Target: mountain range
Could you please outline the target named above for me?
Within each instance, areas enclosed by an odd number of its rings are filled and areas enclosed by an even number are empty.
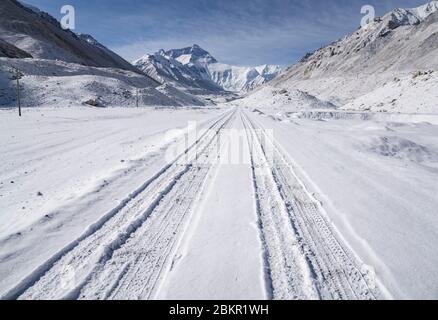
[[[247,92],[273,79],[281,72],[281,67],[274,65],[266,65],[255,67],[244,67],[234,66],[218,62],[211,54],[198,45],[194,44],[193,46],[180,49],[164,50],[160,50],[156,53],[151,55],[147,54],[141,58],[133,62],[134,65],[151,77],[161,82],[168,83],[180,88],[183,88],[193,93],[202,93],[226,91],[233,92]]]
[[[265,65],[254,67],[240,67],[222,63],[197,44],[182,49],[160,50],[154,54],[147,54],[131,64],[89,35],[63,30],[57,20],[43,11],[15,0],[1,0],[0,7],[0,59],[5,59],[0,66],[0,82],[4,83],[0,93],[0,105],[10,105],[14,90],[8,81],[7,67],[19,67],[26,71],[26,76],[36,77],[27,84],[30,88],[39,88],[39,78],[56,77],[55,83],[59,83],[59,88],[70,86],[74,77],[82,77],[76,82],[84,87],[74,96],[69,98],[73,104],[83,99],[80,94],[99,98],[107,104],[124,103],[135,106],[133,98],[138,91],[143,89],[149,93],[140,99],[145,105],[156,104],[165,101],[165,105],[203,105],[235,99],[241,94],[257,96],[262,91],[264,96],[272,87],[271,94],[290,94],[274,100],[297,105],[296,99],[308,96],[309,104],[359,110],[394,111],[413,111],[403,103],[403,94],[422,97],[426,101],[417,108],[431,110],[430,104],[438,97],[432,95],[438,91],[434,88],[438,65],[438,1],[433,1],[417,8],[393,10],[382,17],[375,18],[371,23],[340,39],[305,56],[297,63],[283,71],[279,66]],[[131,96],[129,102],[114,97],[114,95]],[[45,97],[37,103],[48,103]],[[38,69],[37,65],[44,65],[45,69]],[[32,95],[30,89],[23,94]],[[322,103],[314,103],[318,98]],[[49,104],[55,104],[55,98]],[[286,93],[294,90],[300,92]]]
[[[16,67],[26,70],[28,76],[45,77],[57,74],[66,74],[66,63],[70,64],[71,74],[76,77],[79,71],[88,78],[84,83],[82,78],[78,83],[83,83],[87,95],[106,102],[107,106],[112,101],[122,101],[107,95],[120,90],[111,87],[115,85],[111,79],[95,78],[96,70],[82,67],[114,69],[98,73],[123,82],[124,90],[131,91],[132,98],[139,89],[149,91],[148,96],[143,99],[146,104],[164,101],[167,106],[173,98],[175,105],[187,104],[202,105],[234,99],[240,91],[248,91],[272,79],[281,71],[278,66],[238,67],[221,64],[205,50],[196,45],[184,49],[162,50],[153,55],[147,55],[140,59],[133,65],[112,51],[88,34],[79,34],[61,28],[60,22],[47,13],[22,1],[12,0],[1,0],[0,7],[0,57],[25,60],[21,61],[13,60],[5,62],[1,68],[6,73],[0,76],[7,84],[7,68]],[[145,78],[141,85],[137,80],[133,88],[129,89],[132,84],[129,76],[122,79],[117,69],[141,74]],[[9,105],[13,96],[11,84],[6,88],[2,88],[1,105]],[[99,81],[100,89],[105,86],[107,91],[92,90],[95,86],[88,85],[90,80]],[[44,70],[38,70],[30,66],[38,64],[50,65]],[[33,104],[47,103],[46,99],[31,99]],[[27,84],[36,90],[37,82]],[[158,88],[155,98],[153,88]],[[30,91],[23,92],[30,97]],[[56,83],[64,83],[58,78]],[[39,60],[47,60],[40,64]],[[65,81],[73,80],[66,77]],[[33,62],[26,59],[34,59]]]
[[[100,43],[90,35],[75,33],[69,30],[64,30],[56,19],[37,8],[15,0],[1,0],[0,8],[0,107],[10,107],[15,105],[15,86],[10,80],[12,69],[18,68],[24,76],[21,82],[22,87],[21,98],[24,107],[37,106],[81,105],[88,104],[95,106],[134,106],[138,105],[157,106],[182,106],[189,105],[202,106],[212,103],[160,83],[146,75],[127,61]]]

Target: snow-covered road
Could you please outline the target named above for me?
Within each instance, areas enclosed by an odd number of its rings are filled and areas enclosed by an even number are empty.
[[[354,156],[352,160],[327,146],[327,141],[309,140],[324,129],[329,137],[337,123],[327,127],[310,120],[278,121],[272,117],[241,108],[217,110],[181,110],[129,111],[123,119],[116,109],[104,115],[82,110],[74,117],[66,117],[66,109],[38,111],[48,115],[45,120],[35,111],[24,119],[25,124],[36,128],[22,127],[13,134],[3,129],[1,177],[0,296],[5,299],[340,299],[378,299],[413,296],[422,290],[425,297],[433,297],[436,280],[430,267],[438,256],[427,250],[427,245],[415,255],[429,254],[419,275],[409,274],[410,280],[428,276],[432,284],[424,283],[408,290],[412,282],[403,278],[402,270],[416,267],[416,261],[399,258],[400,270],[388,260],[388,250],[382,250],[382,242],[393,244],[392,252],[412,252],[419,240],[398,245],[394,242],[405,223],[394,220],[393,230],[386,227],[394,213],[390,206],[401,209],[400,205],[374,201],[375,192],[369,191],[368,205],[362,208],[381,207],[378,212],[346,211],[368,195],[353,196],[362,189],[368,190],[360,178],[353,184],[337,167],[342,161],[355,163],[355,170],[362,171],[367,167]],[[165,139],[167,129],[184,126],[190,120],[197,120],[196,139],[190,141],[191,130],[182,131],[171,139]],[[425,239],[434,242],[436,221],[427,211],[413,227],[417,232],[421,221],[431,223],[431,229],[423,228]],[[339,195],[328,187],[325,178],[318,178],[318,166],[330,168],[326,176],[338,184],[336,190],[344,194],[343,203],[338,205]],[[430,147],[434,141],[427,134],[435,132],[435,126],[420,125],[424,143]],[[425,170],[436,176],[433,156],[426,166],[414,167],[417,173]],[[357,221],[368,226],[380,215],[384,224],[365,231]],[[35,209],[17,218],[19,207],[29,202]],[[437,199],[417,189],[418,197],[431,205]],[[27,136],[32,132],[45,139],[30,151],[33,140]],[[65,122],[63,135],[53,131],[52,122]],[[388,167],[376,165],[368,174],[382,174]],[[166,151],[172,146],[181,151],[170,160]],[[370,122],[359,132],[368,132],[381,125]],[[420,182],[428,190],[434,187],[431,177]],[[36,186],[43,191],[41,195],[25,196]],[[372,188],[383,188],[386,183],[374,178]],[[312,150],[320,150],[320,158],[304,157]],[[121,159],[125,161],[109,164],[98,159]],[[16,122],[7,123],[7,110],[3,122],[12,131]],[[116,147],[127,146],[130,151],[120,154]],[[97,169],[103,173],[89,181],[83,175],[96,176]],[[92,125],[86,124],[92,115],[96,117]],[[394,179],[395,192],[402,189]],[[46,198],[57,200],[48,206]],[[71,174],[76,174],[77,178],[73,184]],[[345,147],[341,137],[337,142]],[[384,178],[394,178],[389,172]]]
[[[185,240],[176,254],[174,266],[164,282],[158,298],[163,299],[265,299],[270,297],[270,283],[266,281],[263,249],[263,245],[259,231],[258,221],[250,162],[243,160],[248,159],[249,151],[246,134],[233,136],[234,140],[224,138],[221,155],[223,160],[217,164],[211,178],[214,183],[210,183],[200,205],[195,214],[195,218]],[[230,128],[237,133],[245,133],[239,113],[235,118]],[[231,163],[229,158],[234,141],[241,151],[236,163]]]

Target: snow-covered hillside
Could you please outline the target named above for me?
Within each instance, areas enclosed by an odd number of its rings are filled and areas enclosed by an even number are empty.
[[[150,76],[160,81],[169,83],[186,88],[192,91],[200,90],[216,92],[220,91],[241,92],[249,91],[273,79],[279,74],[281,70],[279,66],[271,65],[266,65],[255,67],[238,67],[220,63],[209,53],[196,44],[191,47],[179,49],[174,49],[166,51],[161,50],[153,55],[148,54],[133,62],[133,64]]]
[[[266,85],[253,93],[246,96],[240,100],[233,101],[229,104],[237,104],[246,107],[253,107],[260,111],[268,109],[271,114],[287,112],[296,112],[305,110],[324,109],[332,109],[336,108],[334,105],[328,102],[320,100],[306,92],[295,89],[280,89]]]
[[[382,18],[391,21],[393,27],[396,27],[405,25],[416,25],[422,22],[426,19],[432,14],[438,11],[438,1],[435,0],[430,2],[416,8],[408,9],[398,8],[389,13]]]
[[[277,299],[335,299],[436,298],[438,253],[436,249],[438,220],[437,209],[438,126],[430,123],[350,120],[315,121],[307,119],[284,121],[244,108],[230,110],[202,108],[160,109],[78,108],[33,108],[19,118],[14,110],[0,110],[0,274],[0,298],[7,299]],[[193,127],[185,128],[188,121],[197,121]],[[238,146],[239,155],[230,153]],[[232,154],[236,162],[226,161]]]
[[[432,71],[438,70],[438,1],[433,1],[428,4],[415,9],[397,9],[381,17],[376,19],[365,28],[360,28],[352,34],[312,53],[305,56],[301,61],[287,69],[284,73],[272,81],[270,85],[279,89],[293,88],[308,92],[320,99],[329,101],[340,107],[347,104],[351,107],[358,106],[353,101],[363,96],[361,109],[373,108],[372,104],[367,106],[367,97],[371,96],[373,90],[376,95],[374,100],[392,100],[397,99],[396,108],[390,108],[386,111],[403,112],[407,110],[415,110],[419,112],[428,112],[436,107],[432,103],[435,98],[434,90],[424,90],[424,101],[430,101],[418,108],[414,107],[397,107],[406,103],[401,101],[399,96],[389,96],[391,92],[385,92],[383,87],[395,79],[406,79],[417,73]],[[406,80],[396,84],[409,96],[414,96],[419,92],[418,87],[410,85]],[[396,90],[392,90],[391,93],[398,94]]]
[[[429,71],[418,71],[408,75],[399,78],[395,77],[374,90],[355,99],[343,106],[342,109],[349,110],[357,110],[377,112],[397,112],[415,114],[438,114],[438,71],[427,70]]]
[[[193,96],[173,88],[171,89],[164,85],[160,86],[148,77],[131,71],[118,69],[89,67],[76,64],[52,60],[34,59],[16,59],[0,58],[0,107],[14,107],[16,98],[15,85],[9,78],[12,68],[18,68],[24,75],[21,81],[21,101],[23,107],[54,106],[75,106],[82,105],[88,102],[97,106],[118,106],[133,107],[137,105],[137,95],[139,106],[175,106],[190,105],[201,106],[206,104]]]

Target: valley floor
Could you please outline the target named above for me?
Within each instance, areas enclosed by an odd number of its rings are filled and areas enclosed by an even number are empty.
[[[216,108],[179,109],[127,108],[45,108],[25,109],[23,118],[18,119],[15,110],[0,110],[0,297],[4,299],[355,299],[437,298],[438,230],[438,126],[433,117],[423,116],[420,121],[408,115],[395,118],[313,117],[300,118],[292,114],[278,116],[256,105]]]

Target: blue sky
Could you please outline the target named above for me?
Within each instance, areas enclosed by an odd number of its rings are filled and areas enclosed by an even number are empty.
[[[24,0],[28,3],[34,5],[60,19],[60,7],[65,4],[72,4],[76,10],[76,32],[89,33],[102,43],[128,60],[132,60],[146,53],[154,53],[161,48],[168,49],[189,46],[195,43],[207,50],[221,62],[239,65],[277,64],[287,66],[292,64],[306,53],[331,42],[353,31],[359,27],[362,16],[360,10],[363,5],[369,4],[375,6],[377,15],[382,15],[396,7],[413,7],[426,3],[427,0],[249,0],[82,0]]]

